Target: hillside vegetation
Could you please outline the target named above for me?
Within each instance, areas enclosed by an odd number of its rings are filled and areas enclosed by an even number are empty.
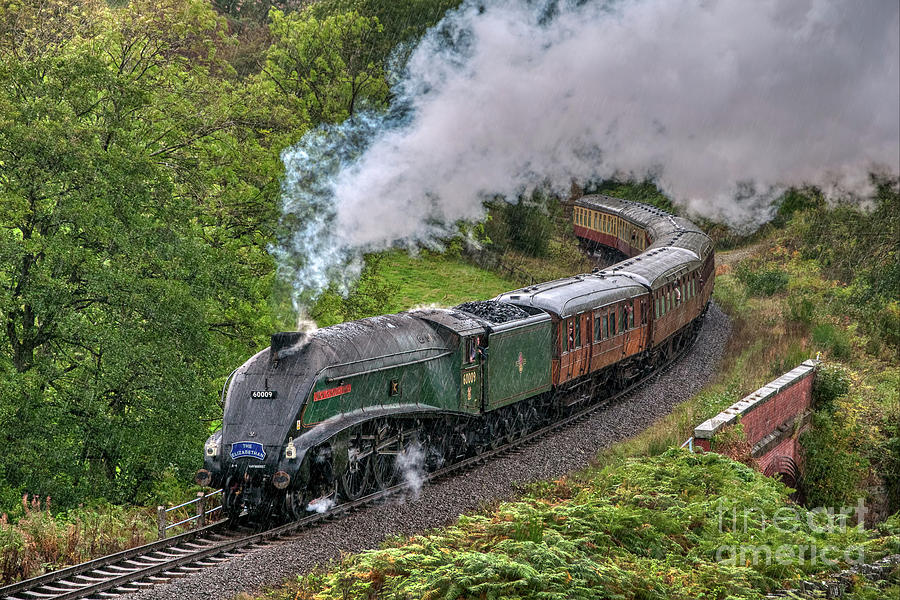
[[[229,371],[266,344],[272,331],[295,328],[297,316],[267,248],[283,234],[278,199],[282,173],[281,151],[321,124],[342,122],[364,108],[385,108],[390,99],[388,68],[455,0],[323,0],[316,2],[257,0],[0,0],[0,442],[0,575],[9,580],[140,543],[153,533],[148,506],[184,498],[201,457],[203,440],[222,418],[218,394]],[[864,494],[890,513],[900,505],[900,368],[900,278],[897,180],[881,179],[870,205],[828,205],[815,189],[792,190],[781,198],[776,220],[749,238],[760,251],[719,269],[715,297],[736,323],[720,380],[643,435],[601,457],[610,466],[558,484],[550,484],[495,514],[464,518],[453,530],[348,560],[342,568],[305,579],[300,588],[328,595],[346,585],[374,594],[458,593],[452,582],[462,580],[487,597],[605,585],[629,598],[707,589],[707,597],[752,596],[807,569],[799,563],[780,570],[740,567],[718,573],[708,551],[723,538],[709,531],[709,506],[701,493],[651,492],[648,481],[709,481],[709,494],[738,494],[741,480],[774,507],[784,502],[784,489],[720,458],[662,454],[688,437],[694,425],[798,362],[821,351],[829,364],[813,430],[802,439],[808,453],[808,500],[836,506]],[[399,251],[367,256],[362,278],[346,295],[326,291],[309,314],[320,326],[425,304],[449,305],[591,268],[572,237],[566,205],[538,194],[517,203],[491,202],[486,222],[460,225],[460,235],[415,258]],[[585,189],[673,208],[652,182],[608,181],[586,185]],[[407,552],[435,568],[426,573],[404,561],[408,582],[387,567]],[[748,241],[719,223],[705,225],[724,248]],[[847,545],[866,537],[850,533],[815,541]],[[877,554],[895,542],[889,537],[864,543]],[[644,491],[626,499],[610,481]],[[614,528],[613,515],[634,526]],[[487,575],[499,577],[500,588],[488,586]],[[671,564],[657,553],[672,551]]]
[[[625,461],[606,468],[594,468],[562,480],[538,484],[520,500],[504,503],[489,512],[465,516],[449,528],[419,536],[390,540],[380,549],[349,556],[331,570],[314,573],[263,597],[268,600],[418,599],[441,600],[535,599],[552,600],[641,598],[647,600],[762,599],[766,593],[844,564],[846,558],[871,560],[900,551],[900,522],[895,518],[875,532],[860,531],[852,521],[844,526],[828,527],[826,519],[789,504],[787,487],[743,465],[716,454],[691,454],[683,450],[670,450],[658,456]],[[896,594],[900,589],[895,583],[886,588],[860,581],[858,593]],[[777,527],[772,520],[777,513],[785,519]]]

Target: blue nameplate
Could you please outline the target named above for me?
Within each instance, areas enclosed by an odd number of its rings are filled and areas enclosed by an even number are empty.
[[[266,454],[264,450],[263,445],[257,442],[242,441],[242,442],[233,443],[230,455],[232,459],[247,457],[255,458],[259,460],[264,460]]]

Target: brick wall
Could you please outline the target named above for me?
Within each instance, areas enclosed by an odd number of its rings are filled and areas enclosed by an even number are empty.
[[[709,442],[719,430],[726,426],[736,424],[739,420],[743,425],[745,434],[749,442],[754,445],[786,423],[810,408],[812,384],[818,361],[808,360],[799,366],[750,394],[696,428],[694,434],[696,444],[708,449]]]
[[[804,427],[812,402],[812,386],[819,361],[809,360],[745,397],[724,411],[695,428],[694,444],[709,452],[712,439],[721,428],[741,422],[747,440],[753,448],[753,455],[759,461],[761,472],[777,471],[783,462],[782,457],[790,458],[802,470],[802,458],[796,433]]]
[[[742,416],[741,420],[747,440],[752,446],[756,444],[783,424],[806,412],[811,406],[813,377],[807,376],[794,384],[771,397],[768,401]]]
[[[803,455],[798,450],[798,440],[794,437],[788,437],[780,442],[779,444],[758,458],[761,472],[768,473],[770,466],[776,462],[777,457],[782,456],[791,457],[802,470],[802,460],[798,459]]]

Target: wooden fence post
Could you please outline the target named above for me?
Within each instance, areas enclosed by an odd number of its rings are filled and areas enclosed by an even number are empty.
[[[157,515],[158,537],[159,540],[165,539],[166,535],[166,511],[164,506],[157,506]]]
[[[201,528],[205,526],[205,514],[206,516],[205,506],[206,494],[202,491],[197,492],[197,519],[198,523],[197,527]]]

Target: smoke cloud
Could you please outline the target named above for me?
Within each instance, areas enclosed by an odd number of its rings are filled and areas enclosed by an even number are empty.
[[[511,200],[538,187],[565,194],[572,183],[615,177],[653,178],[677,202],[691,211],[738,225],[763,223],[770,215],[770,201],[788,185],[814,184],[833,191],[866,194],[870,170],[900,172],[900,5],[894,0],[873,0],[862,4],[823,0],[641,0],[574,4],[498,1],[485,4],[468,0],[429,32],[413,52],[394,89],[396,101],[388,115],[364,114],[342,125],[317,130],[285,152],[284,210],[294,233],[275,250],[290,277],[303,289],[321,289],[329,280],[357,272],[352,259],[361,251],[399,245],[432,244],[459,220],[479,220],[485,198],[500,194]]]
[[[409,492],[413,499],[417,499],[421,492],[425,477],[425,453],[421,444],[416,443],[406,448],[402,453],[397,455],[396,462],[396,468],[400,471],[403,481],[406,485]]]

